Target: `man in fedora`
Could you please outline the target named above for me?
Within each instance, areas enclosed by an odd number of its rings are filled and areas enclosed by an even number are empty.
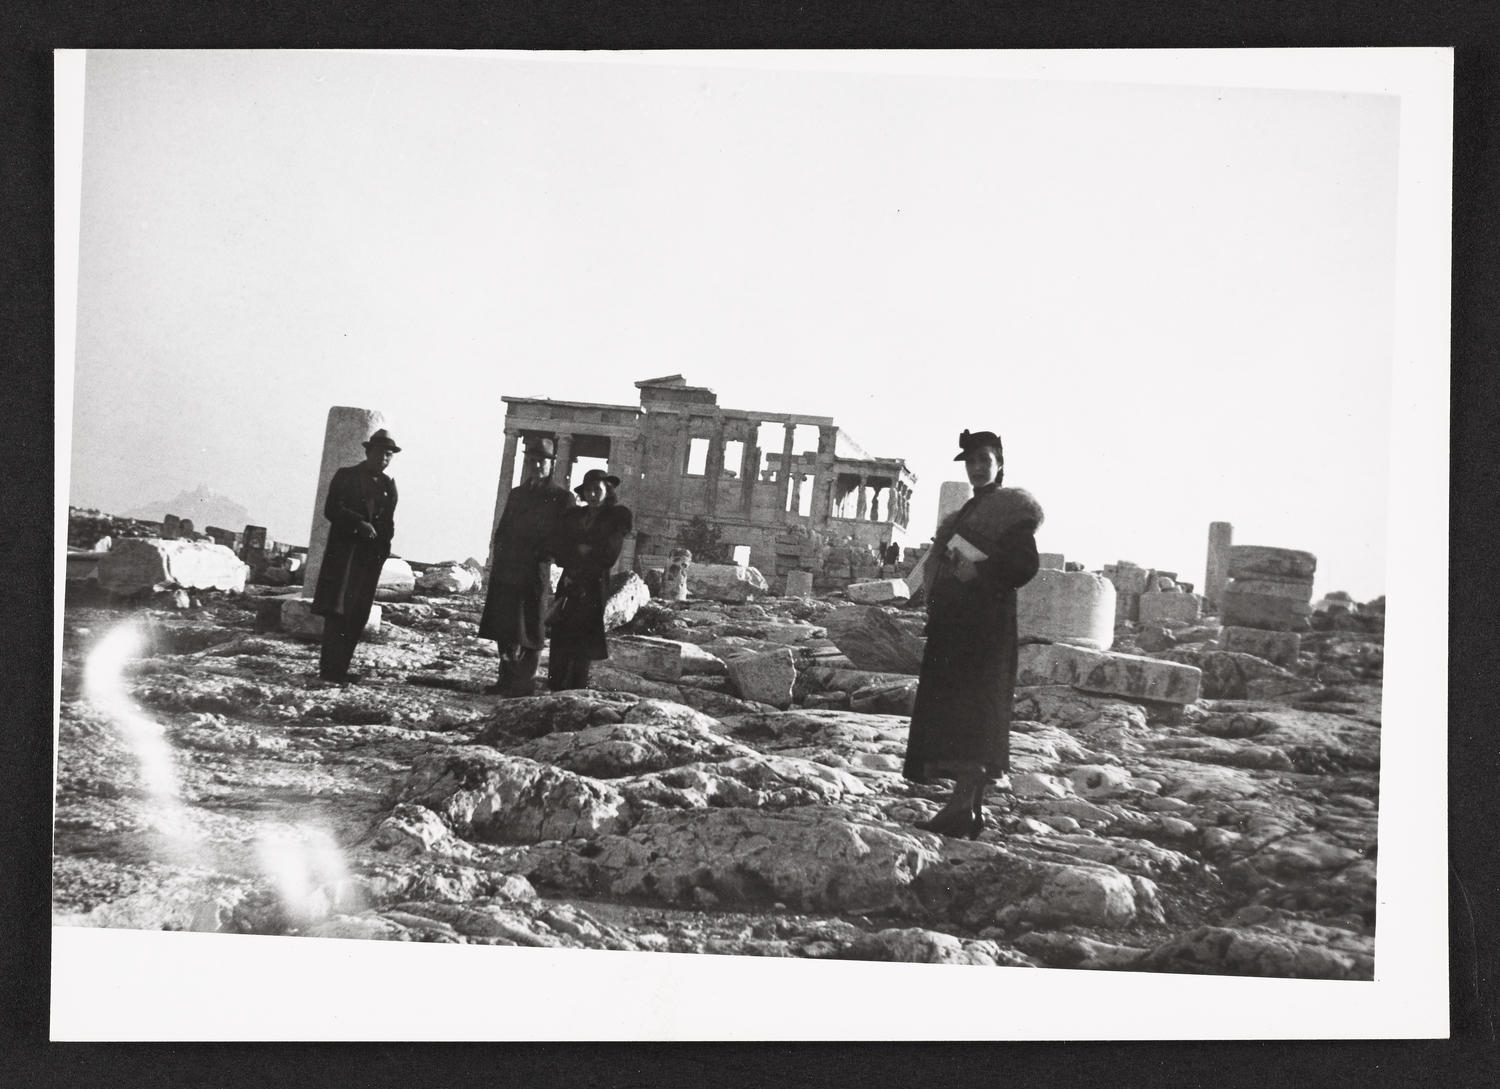
[[[496,642],[499,652],[499,681],[485,692],[507,696],[529,696],[535,692],[535,675],[543,639],[544,600],[550,591],[550,558],[548,552],[563,514],[575,505],[574,493],[550,480],[554,456],[552,439],[531,436],[525,440],[522,482],[510,491],[493,539],[492,563],[486,600],[477,635]]]
[[[329,484],[323,512],[331,524],[311,610],[324,618],[319,677],[327,681],[352,684],[360,679],[347,671],[370,612],[383,565],[391,553],[397,492],[395,481],[385,473],[393,455],[401,450],[385,428],[375,431],[364,444],[366,455],[363,463],[338,469]]]

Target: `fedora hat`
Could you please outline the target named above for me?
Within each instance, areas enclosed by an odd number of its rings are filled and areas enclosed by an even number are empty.
[[[551,438],[535,436],[527,436],[524,441],[525,452],[527,456],[539,454],[550,460],[555,457],[554,442]]]
[[[390,450],[393,453],[400,452],[401,448],[396,443],[393,438],[386,429],[382,428],[375,431],[363,444],[367,450],[372,446]]]
[[[1003,462],[1003,447],[1000,437],[992,431],[971,432],[965,429],[959,437],[960,453],[952,460],[957,461],[964,461],[972,450],[987,447],[993,448],[998,456]]]

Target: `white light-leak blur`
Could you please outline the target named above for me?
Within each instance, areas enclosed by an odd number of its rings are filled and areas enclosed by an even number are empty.
[[[145,634],[135,624],[121,624],[101,638],[89,655],[85,666],[84,691],[87,698],[98,710],[112,721],[137,759],[144,784],[154,797],[174,803],[179,801],[176,774],[172,763],[171,750],[160,724],[144,714],[126,692],[124,674],[125,665],[140,653],[145,644]]]
[[[261,870],[272,880],[288,920],[295,925],[318,920],[334,910],[357,910],[360,906],[342,854],[326,829],[310,825],[292,826],[273,824],[261,827],[257,838],[256,851]]]

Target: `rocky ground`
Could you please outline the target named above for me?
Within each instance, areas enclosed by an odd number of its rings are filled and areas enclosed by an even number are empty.
[[[256,594],[205,596],[197,608],[175,610],[72,599],[65,612],[54,841],[54,911],[59,924],[493,944],[1349,979],[1372,979],[1382,644],[1378,632],[1309,633],[1290,669],[1214,647],[1212,627],[1122,633],[1117,648],[1201,666],[1206,698],[1185,706],[1137,703],[1053,685],[1017,688],[1010,789],[992,792],[988,827],[976,841],[944,838],[912,827],[935,813],[945,791],[901,779],[912,677],[854,670],[819,623],[840,601],[777,597],[743,605],[646,603],[629,628],[696,646],[673,684],[601,663],[592,690],[501,702],[480,692],[495,677],[494,645],[474,637],[481,598],[471,594],[386,604],[383,631],[358,650],[363,683],[337,687],[316,680],[316,645],[259,628]],[[784,646],[797,666],[793,702],[786,710],[740,698],[728,664]],[[919,630],[918,610],[881,610],[896,626]]]

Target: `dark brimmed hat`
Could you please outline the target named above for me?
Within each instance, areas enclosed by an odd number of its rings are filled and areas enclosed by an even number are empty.
[[[396,443],[393,438],[386,429],[382,428],[375,431],[363,444],[367,450],[372,446],[389,450],[393,453],[400,452],[401,448]]]
[[[1000,438],[996,433],[989,431],[971,432],[964,429],[959,438],[961,452],[952,460],[957,461],[964,461],[973,450],[988,447],[994,449],[998,457],[1003,461],[1003,446]]]
[[[552,460],[555,456],[553,439],[533,436],[527,436],[524,442],[525,451],[527,455],[539,453]]]
[[[583,490],[593,483],[602,482],[611,487],[618,487],[621,482],[619,477],[608,473],[600,469],[591,469],[586,472],[579,485],[574,488],[575,492],[581,494]]]

